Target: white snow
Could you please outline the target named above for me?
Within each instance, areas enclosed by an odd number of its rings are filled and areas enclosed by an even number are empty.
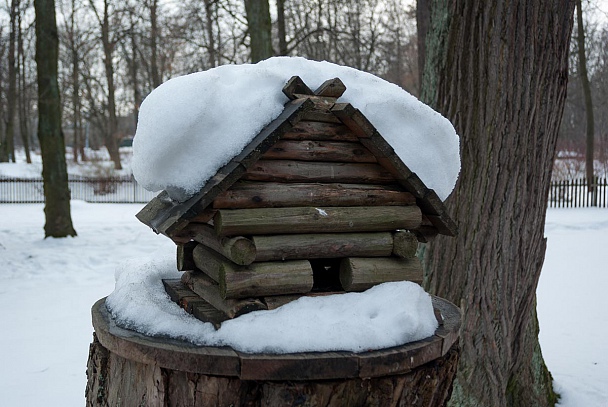
[[[0,310],[0,405],[4,407],[38,406],[76,407],[84,405],[85,370],[89,344],[92,338],[90,308],[95,301],[111,293],[114,287],[114,270],[128,258],[170,255],[174,254],[174,245],[165,237],[156,235],[133,217],[143,205],[107,204],[90,204],[72,201],[74,222],[79,237],[66,239],[43,239],[43,206],[38,204],[0,204]],[[606,261],[605,252],[608,245],[608,209],[561,209],[549,209],[547,223],[548,251],[538,290],[538,310],[541,329],[540,338],[544,357],[555,380],[554,385],[562,393],[561,407],[602,407],[608,405],[608,356],[604,339],[608,336],[605,313],[608,308]]]
[[[174,255],[160,261],[143,259],[129,261],[122,265],[117,273],[115,291],[107,298],[107,305],[117,324],[148,335],[159,335],[183,339],[199,345],[222,346],[226,345],[243,352],[256,353],[287,353],[317,351],[336,351],[341,350],[358,352],[395,346],[429,337],[435,332],[437,324],[430,298],[417,284],[406,282],[385,283],[364,292],[300,299],[274,310],[253,312],[223,323],[217,332],[210,323],[204,323],[188,315],[169,299],[161,282],[161,278],[179,278],[181,274],[175,268]]]
[[[348,88],[338,102],[348,102],[363,112],[395,150],[405,164],[420,177],[427,187],[434,189],[442,200],[453,190],[460,169],[459,140],[450,122],[442,116],[399,87],[368,73],[326,62],[309,61],[303,58],[275,57],[256,64],[226,65],[205,71],[171,79],[154,90],[142,103],[133,148],[132,171],[138,182],[151,191],[166,190],[176,199],[183,199],[199,190],[216,171],[236,156],[263,127],[279,115],[288,99],[281,90],[290,77],[297,75],[313,90],[329,79],[339,77]]]

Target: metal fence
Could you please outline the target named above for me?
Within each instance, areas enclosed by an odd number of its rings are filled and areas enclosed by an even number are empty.
[[[70,176],[68,182],[71,193],[71,198],[93,203],[147,203],[157,194],[146,190],[131,177],[107,178],[90,178]],[[43,178],[12,178],[0,177],[0,203],[44,203]]]
[[[589,192],[588,184],[586,179],[577,179],[552,182],[549,193],[549,207],[608,207],[608,179],[596,177],[592,185],[593,189]]]
[[[71,198],[93,203],[147,203],[157,194],[143,189],[132,177],[110,178],[89,178],[70,176],[68,183],[71,191]],[[588,192],[587,183],[585,179],[558,181],[551,183],[549,194],[549,207],[608,207],[608,179],[596,178],[593,192]],[[43,182],[41,178],[32,179],[22,178],[8,178],[0,176],[0,203],[44,203]]]

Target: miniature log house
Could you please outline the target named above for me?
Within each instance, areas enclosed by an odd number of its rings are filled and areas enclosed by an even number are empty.
[[[184,272],[181,280],[164,280],[165,288],[173,300],[197,318],[219,325],[223,321],[254,310],[272,309],[305,295],[318,295],[348,291],[362,291],[382,282],[407,280],[422,283],[422,267],[416,255],[418,242],[426,242],[438,234],[455,236],[457,229],[438,196],[413,173],[361,112],[348,103],[336,103],[346,88],[339,79],[328,80],[313,93],[299,77],[292,77],[282,90],[290,100],[280,115],[260,132],[243,151],[217,172],[199,192],[184,202],[173,201],[166,190],[162,192],[136,216],[144,223],[177,243],[177,267]]]

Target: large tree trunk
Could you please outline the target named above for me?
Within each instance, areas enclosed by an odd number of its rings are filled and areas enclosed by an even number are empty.
[[[540,353],[535,306],[535,293],[545,254],[544,225],[549,187],[558,131],[566,94],[568,49],[573,20],[574,0],[495,2],[472,0],[453,2],[431,0],[431,22],[426,42],[426,67],[422,98],[451,120],[461,137],[462,168],[459,181],[447,204],[452,214],[460,223],[459,238],[438,237],[428,248],[425,257],[429,290],[460,305],[465,314],[461,332],[462,355],[452,400],[455,406],[549,406],[555,403],[550,377]]]
[[[245,6],[248,24],[248,29],[250,40],[251,58],[251,62],[255,63],[273,56],[271,33],[271,21],[268,0],[245,0]]]
[[[64,139],[61,127],[61,108],[58,81],[58,34],[57,30],[54,0],[34,0],[36,19],[36,57],[38,84],[38,109],[39,113],[38,132],[43,163],[42,173],[44,181],[45,209],[45,237],[58,237],[75,236],[76,233],[72,225],[70,209],[70,191],[68,187]]]

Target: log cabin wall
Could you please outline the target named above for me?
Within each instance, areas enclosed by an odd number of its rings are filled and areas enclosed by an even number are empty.
[[[229,318],[257,309],[271,309],[305,295],[318,295],[342,291],[362,291],[382,282],[408,280],[420,283],[422,279],[422,267],[415,256],[418,240],[409,230],[419,229],[423,222],[423,215],[413,194],[406,191],[391,172],[381,165],[375,155],[360,142],[357,135],[329,110],[336,98],[316,98],[314,108],[304,114],[302,120],[276,142],[227,190],[218,194],[209,207],[191,220],[189,224],[173,237],[178,245],[178,269],[185,271],[181,286],[176,282],[166,282],[167,290],[182,306],[201,319],[219,321],[218,310]],[[198,304],[196,296],[201,297],[207,304]],[[184,293],[184,284],[190,291]]]

